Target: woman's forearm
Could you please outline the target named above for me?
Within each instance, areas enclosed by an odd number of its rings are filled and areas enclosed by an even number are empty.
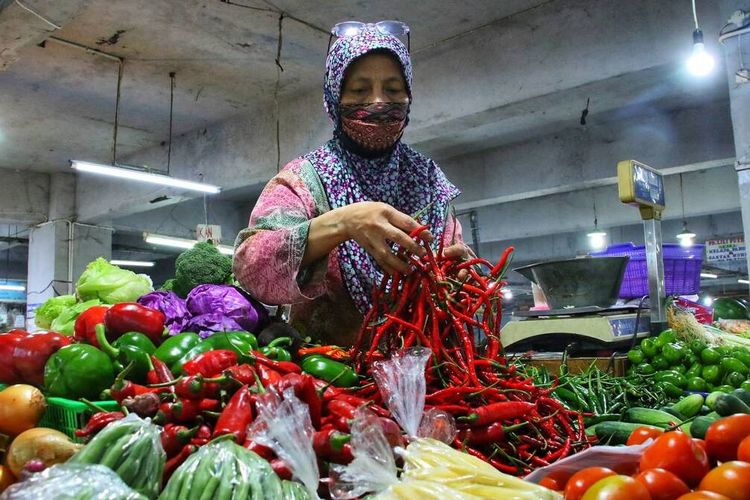
[[[344,207],[329,211],[311,220],[305,251],[302,261],[301,267],[305,267],[325,257],[336,247],[348,239],[342,213]]]

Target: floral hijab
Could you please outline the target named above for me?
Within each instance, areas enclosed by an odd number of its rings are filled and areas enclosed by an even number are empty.
[[[339,139],[335,138],[304,157],[312,163],[320,178],[327,195],[331,210],[362,201],[377,201],[386,203],[409,215],[420,213],[419,223],[429,224],[436,241],[441,241],[449,203],[460,193],[434,162],[400,141],[396,143],[391,153],[379,158],[368,159],[347,150]],[[375,50],[386,50],[392,53],[401,65],[410,96],[412,87],[412,71],[410,57],[404,44],[394,36],[382,33],[374,28],[366,28],[356,36],[338,38],[331,48],[327,59],[324,86],[324,107],[338,130],[340,121],[339,110],[340,95],[346,70],[355,59]],[[372,287],[380,283],[383,273],[374,259],[353,239],[338,246],[338,259],[345,285],[357,308],[364,313],[371,307]]]

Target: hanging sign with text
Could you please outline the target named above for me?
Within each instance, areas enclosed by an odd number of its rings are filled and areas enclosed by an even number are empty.
[[[708,262],[724,262],[741,260],[743,262],[746,258],[746,249],[745,242],[743,237],[711,240],[706,241],[706,257]]]
[[[204,241],[211,240],[215,244],[221,243],[221,225],[214,225],[198,224],[196,228],[196,239],[199,241]]]

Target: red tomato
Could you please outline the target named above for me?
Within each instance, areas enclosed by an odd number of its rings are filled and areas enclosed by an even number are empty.
[[[705,439],[707,446],[707,451],[711,457],[721,462],[727,462],[737,459],[736,455],[739,444],[745,437],[750,436],[750,414],[736,414],[721,419],[711,424],[706,433]]]
[[[720,494],[707,491],[696,491],[681,496],[676,500],[731,500],[725,496]]]
[[[746,462],[750,462],[750,435],[742,440],[738,448],[737,453],[737,459]]]
[[[549,474],[542,479],[539,484],[542,486],[555,491],[560,491],[564,490],[566,484],[571,475],[569,472],[557,471],[559,472],[553,472]]]
[[[583,496],[581,500],[652,500],[647,488],[641,483],[630,477],[622,475],[617,475],[601,479],[588,489]]]
[[[644,425],[635,429],[630,435],[627,440],[626,445],[638,445],[643,443],[648,439],[654,439],[654,440],[663,434],[664,430],[660,428],[648,425]]]
[[[651,495],[652,500],[673,500],[679,496],[690,492],[688,486],[679,478],[671,472],[664,469],[657,468],[644,471],[635,476],[635,479],[644,485],[648,490]]]
[[[662,468],[672,472],[689,486],[696,486],[710,469],[708,458],[704,450],[693,442],[691,438],[682,432],[667,432],[661,436],[650,446],[644,452],[640,461],[640,469],[644,471],[649,469]]]
[[[733,500],[750,500],[750,463],[738,461],[731,461],[722,464],[709,472],[700,483],[699,490],[709,491],[721,494]]]
[[[564,492],[564,496],[566,500],[579,500],[583,495],[593,484],[602,479],[611,476],[616,476],[615,472],[608,468],[602,467],[588,467],[577,472],[568,480]]]

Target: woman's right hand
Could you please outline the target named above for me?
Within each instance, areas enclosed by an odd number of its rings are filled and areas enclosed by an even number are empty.
[[[420,226],[412,217],[397,210],[386,203],[367,201],[354,203],[341,208],[345,213],[341,214],[347,239],[353,239],[363,247],[369,254],[373,256],[382,269],[388,274],[398,273],[406,274],[411,270],[408,263],[398,258],[392,250],[391,243],[395,243],[409,252],[421,257],[425,252],[424,248],[408,235],[409,233]],[[428,241],[432,241],[432,236],[427,230],[420,236]]]

